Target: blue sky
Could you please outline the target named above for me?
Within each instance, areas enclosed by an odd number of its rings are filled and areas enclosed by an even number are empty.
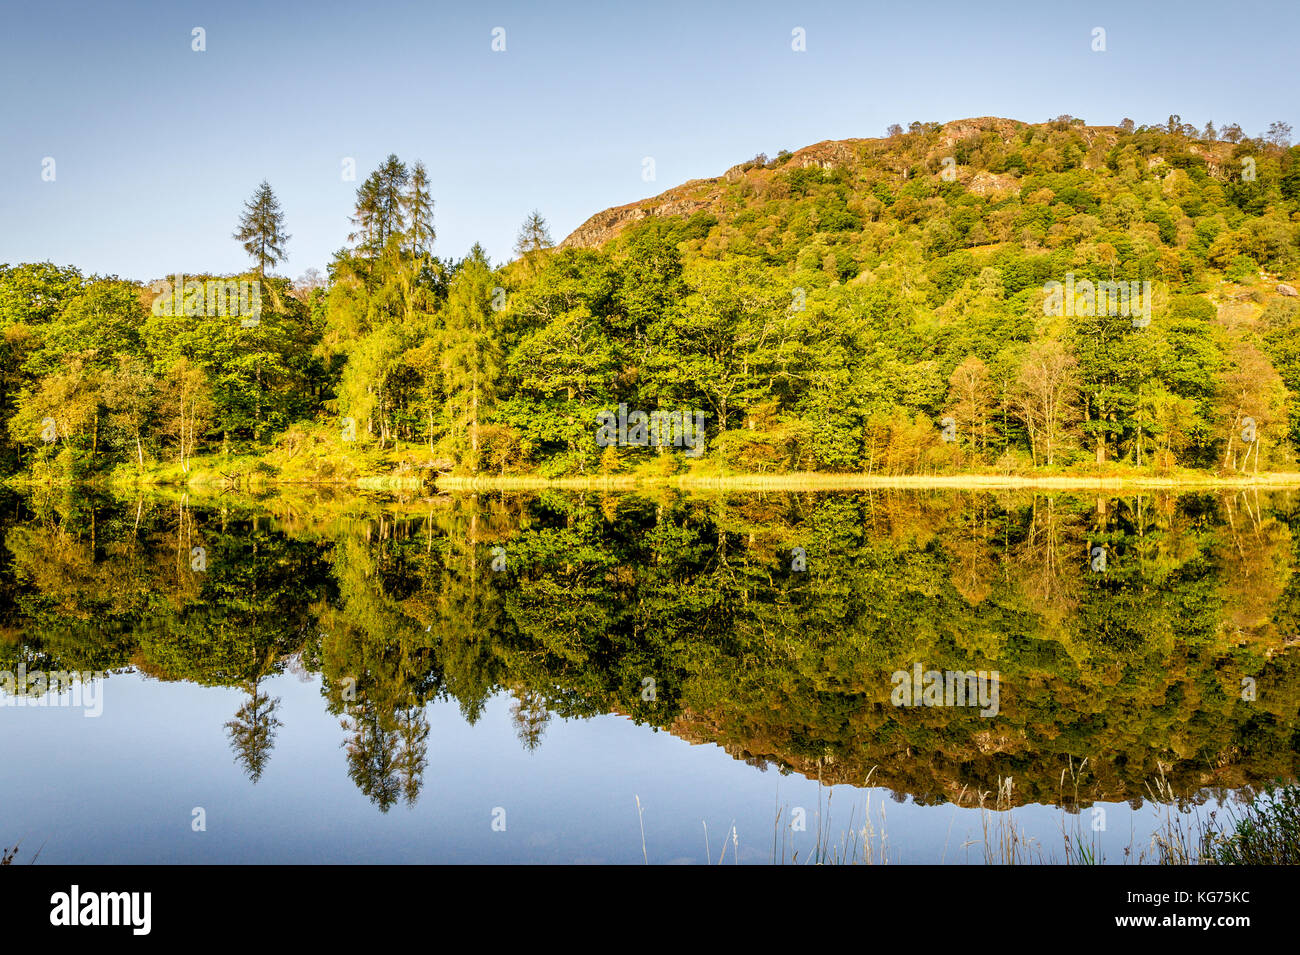
[[[1253,136],[1279,118],[1300,129],[1294,47],[1300,8],[1296,3],[1050,3],[657,3],[215,2],[6,3],[0,35],[0,262],[48,261],[144,280],[179,271],[236,271],[247,259],[231,235],[242,203],[264,177],[272,184],[287,214],[290,258],[275,271],[292,276],[325,264],[346,239],[356,185],[341,179],[342,158],[355,157],[359,181],[391,151],[408,162],[423,158],[432,177],[439,255],[457,258],[479,240],[495,262],[508,257],[521,221],[536,206],[558,240],[596,211],[655,194],[688,179],[713,176],[752,156],[830,139],[881,136],[888,124],[994,115],[1038,122],[1066,112],[1096,124],[1162,122],[1171,112],[1194,124],[1237,122]],[[1091,50],[1093,28],[1106,29],[1106,52]],[[806,30],[806,53],[790,49],[795,27]],[[494,27],[505,28],[506,52],[491,50]],[[194,27],[206,30],[206,51],[191,50]],[[654,157],[656,181],[642,179],[642,158]],[[41,180],[44,157],[55,159],[55,181]]]

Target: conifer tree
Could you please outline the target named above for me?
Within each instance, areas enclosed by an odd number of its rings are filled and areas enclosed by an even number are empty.
[[[480,431],[483,420],[494,398],[504,364],[495,315],[491,307],[491,269],[485,253],[477,242],[452,279],[445,315],[445,345],[441,359],[447,397],[447,413],[449,429],[456,437],[458,456],[473,470],[478,470],[481,448]]]
[[[520,230],[514,249],[516,255],[523,257],[531,264],[535,264],[535,259],[544,251],[553,248],[554,244],[549,232],[547,223],[537,210],[533,210],[525,220]]]
[[[381,166],[368,177],[358,189],[355,210],[351,220],[358,230],[348,236],[350,241],[359,241],[361,251],[373,257],[383,252],[391,239],[401,236],[406,228],[405,191],[410,179],[410,172],[395,154],[390,154]]]
[[[428,254],[431,250],[436,236],[433,220],[434,203],[431,197],[427,172],[423,162],[417,161],[414,165],[410,175],[409,188],[402,197],[402,208],[407,225],[407,237],[411,253],[418,258]]]
[[[265,277],[267,268],[273,266],[285,258],[285,245],[291,236],[284,231],[284,215],[270,185],[264,180],[246,203],[241,214],[239,228],[233,235],[253,259],[258,276]]]

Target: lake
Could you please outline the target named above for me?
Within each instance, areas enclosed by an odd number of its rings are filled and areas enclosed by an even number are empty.
[[[0,496],[0,672],[0,843],[45,863],[481,862],[744,863],[834,861],[982,863],[989,860],[1155,862],[1152,835],[1234,809],[1271,781],[1295,779],[1300,742],[1300,511],[1294,491],[1096,494],[945,491],[683,494],[670,490],[383,496],[307,489],[258,496],[154,492],[112,495],[56,488]]]

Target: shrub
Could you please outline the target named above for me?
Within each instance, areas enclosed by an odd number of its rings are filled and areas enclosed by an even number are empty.
[[[1272,786],[1249,808],[1230,835],[1219,834],[1210,838],[1209,845],[1212,861],[1224,865],[1300,865],[1300,787],[1292,784],[1277,788]]]

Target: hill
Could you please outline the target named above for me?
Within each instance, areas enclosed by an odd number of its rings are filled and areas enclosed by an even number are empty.
[[[830,141],[743,162],[717,176],[596,214],[554,248],[540,215],[528,217],[515,261],[494,267],[478,246],[457,262],[431,255],[432,220],[407,223],[404,209],[429,207],[426,180],[417,188],[405,163],[391,155],[357,192],[358,244],[338,251],[325,284],[261,278],[261,319],[247,322],[178,298],[167,308],[143,285],[40,264],[0,269],[0,409],[10,440],[0,458],[43,473],[92,474],[117,467],[143,472],[165,458],[183,475],[196,454],[256,454],[274,471],[288,433],[333,434],[340,454],[401,451],[397,459],[446,462],[459,474],[529,475],[833,471],[877,475],[1099,473],[1114,465],[1174,477],[1185,468],[1239,477],[1293,469],[1300,432],[1300,152],[1281,123],[1260,139],[1186,124],[1091,126],[1066,115],[1039,125],[991,117],[894,127],[888,137]],[[318,472],[344,476],[358,469],[344,461]]]

